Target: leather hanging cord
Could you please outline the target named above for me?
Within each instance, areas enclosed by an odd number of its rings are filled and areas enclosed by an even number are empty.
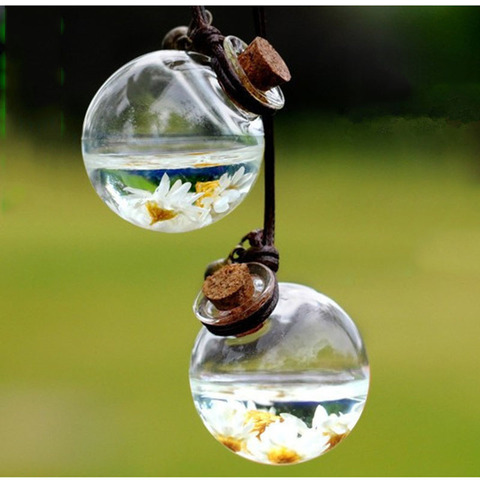
[[[265,153],[264,157],[265,169],[265,177],[264,181],[265,185],[264,224],[263,241],[263,245],[273,246],[275,237],[275,164],[274,141],[273,118],[270,116],[263,116],[265,139]]]
[[[265,180],[264,184],[265,192],[264,220],[263,241],[263,245],[273,246],[275,235],[275,162],[274,139],[274,132],[273,117],[270,115],[263,115],[264,130],[265,138],[265,153],[264,157],[265,167]],[[256,35],[266,39],[266,20],[264,6],[253,7],[253,9]]]

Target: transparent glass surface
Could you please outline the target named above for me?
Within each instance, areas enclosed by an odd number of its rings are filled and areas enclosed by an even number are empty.
[[[100,197],[111,209],[127,221],[144,228],[164,232],[182,232],[204,227],[227,215],[245,198],[257,178],[264,151],[263,125],[261,119],[241,109],[226,96],[209,64],[209,58],[199,54],[172,50],[163,50],[144,55],[128,63],[111,76],[96,94],[89,107],[85,118],[82,139],[82,150],[86,169],[92,184]]]
[[[275,465],[295,464],[315,458],[335,447],[348,435],[359,419],[366,401],[369,385],[369,365],[361,337],[353,321],[334,301],[306,286],[289,283],[279,283],[279,302],[271,315],[259,330],[245,336],[229,337],[215,336],[203,327],[196,340],[190,366],[190,383],[195,406],[206,427],[219,442],[237,454],[260,463]]]

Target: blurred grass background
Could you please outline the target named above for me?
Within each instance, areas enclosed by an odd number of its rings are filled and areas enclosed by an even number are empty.
[[[480,395],[479,350],[480,219],[479,96],[478,21],[478,9],[301,9],[275,10],[270,27],[297,19],[324,22],[318,33],[330,48],[341,45],[328,59],[338,56],[347,66],[358,53],[358,38],[364,39],[365,72],[377,54],[390,73],[403,72],[412,89],[396,90],[389,99],[369,97],[386,82],[379,72],[379,84],[362,82],[362,75],[323,65],[319,72],[311,60],[310,92],[297,68],[292,85],[286,88],[287,108],[276,117],[277,179],[277,245],[281,254],[280,280],[307,284],[333,298],[354,318],[364,338],[371,364],[372,382],[366,409],[354,431],[338,448],[314,461],[284,468],[256,465],[232,454],[207,433],[192,404],[188,382],[190,352],[200,326],[190,307],[201,285],[204,268],[211,261],[227,254],[244,234],[263,225],[263,178],[244,202],[222,221],[201,230],[183,234],[159,234],[134,227],[112,213],[93,192],[82,163],[79,125],[88,100],[106,75],[86,63],[86,57],[103,61],[108,50],[99,43],[98,51],[79,53],[82,42],[67,36],[76,13],[105,23],[110,14],[114,27],[117,10],[62,10],[62,46],[72,54],[65,70],[65,87],[78,95],[58,103],[37,86],[51,77],[28,77],[27,46],[42,42],[43,36],[18,30],[23,23],[33,30],[39,19],[53,18],[58,31],[58,10],[7,8],[7,98],[6,133],[0,139],[0,476],[476,476],[480,470],[478,399]],[[120,44],[107,74],[136,55]],[[347,102],[336,110],[322,104],[338,81],[344,86],[333,92],[332,103]],[[131,8],[117,18],[143,15],[146,22],[157,22],[143,10]],[[153,36],[143,33],[130,46],[149,51],[142,43]],[[81,69],[100,78],[83,87]],[[85,23],[80,26],[94,39],[100,33]],[[302,33],[292,45],[313,45]],[[311,108],[299,107],[302,89]],[[319,41],[319,63],[328,53]],[[402,55],[391,55],[399,44],[405,46]],[[236,21],[227,6],[219,12]],[[219,23],[225,33],[233,30]]]

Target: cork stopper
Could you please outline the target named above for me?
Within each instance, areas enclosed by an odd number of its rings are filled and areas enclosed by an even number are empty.
[[[254,290],[253,282],[247,264],[234,263],[234,264],[227,264],[205,279],[202,289],[203,293],[218,310],[230,310],[239,306],[246,302],[253,296]]]
[[[243,52],[238,55],[238,61],[252,84],[258,89],[262,91],[266,91],[283,83],[287,82],[291,79],[291,75],[287,66],[283,60],[268,41],[261,37],[256,37],[248,47]]]

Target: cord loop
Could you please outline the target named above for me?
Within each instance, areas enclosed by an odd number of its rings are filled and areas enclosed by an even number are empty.
[[[264,239],[264,229],[258,229],[250,232],[242,238],[240,242],[233,250],[228,257],[228,261],[236,263],[243,263],[254,262],[261,263],[276,273],[279,268],[279,252],[273,244],[265,244]],[[246,248],[242,245],[247,241],[250,243],[250,248]]]

